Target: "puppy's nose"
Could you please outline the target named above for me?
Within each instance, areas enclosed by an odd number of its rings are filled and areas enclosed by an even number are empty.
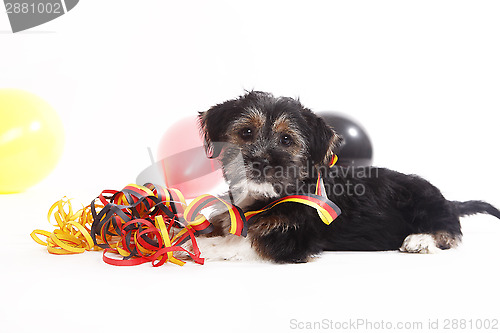
[[[269,166],[269,160],[267,159],[259,159],[252,161],[252,162],[251,166],[254,170],[262,173],[267,166]]]

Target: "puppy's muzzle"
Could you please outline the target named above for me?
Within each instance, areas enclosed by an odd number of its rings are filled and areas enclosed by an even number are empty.
[[[249,165],[249,171],[248,175],[252,180],[260,182],[264,181],[271,176],[271,169],[270,162],[268,159],[264,158],[255,158],[250,161],[249,162],[248,167]]]

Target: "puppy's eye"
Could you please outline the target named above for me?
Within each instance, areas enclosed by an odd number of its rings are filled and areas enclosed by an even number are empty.
[[[253,130],[250,128],[246,128],[242,130],[239,133],[240,138],[244,140],[244,141],[248,141],[252,140],[253,136]]]
[[[281,136],[280,140],[280,144],[282,144],[284,146],[291,146],[293,144],[293,140],[290,135],[286,134],[285,134]]]

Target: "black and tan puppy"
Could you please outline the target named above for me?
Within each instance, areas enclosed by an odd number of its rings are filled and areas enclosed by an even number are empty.
[[[281,263],[306,261],[313,255],[329,250],[363,251],[400,250],[406,252],[430,253],[455,247],[461,240],[460,216],[477,213],[487,213],[500,218],[500,211],[487,203],[479,201],[455,202],[446,200],[437,188],[421,178],[385,169],[372,167],[354,168],[328,167],[328,163],[342,139],[321,119],[295,99],[282,97],[276,98],[268,93],[252,91],[236,99],[219,104],[200,114],[200,123],[208,152],[215,158],[219,158],[234,201],[244,211],[260,209],[269,203],[287,195],[313,193],[316,187],[317,173],[321,172],[329,199],[341,208],[342,214],[330,225],[323,224],[314,209],[297,203],[283,203],[262,214],[249,226],[247,238],[228,235],[229,221],[225,212],[210,219],[216,229],[207,237],[199,237],[201,251],[209,259],[238,259],[261,258]]]

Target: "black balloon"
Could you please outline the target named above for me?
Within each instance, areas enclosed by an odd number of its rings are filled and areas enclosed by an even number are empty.
[[[337,113],[329,111],[318,112],[317,115],[323,118],[327,124],[333,128],[337,133],[343,137],[344,141],[336,152],[338,159],[337,165],[342,166],[370,166],[372,163],[373,154],[372,145],[367,132],[356,122]]]

